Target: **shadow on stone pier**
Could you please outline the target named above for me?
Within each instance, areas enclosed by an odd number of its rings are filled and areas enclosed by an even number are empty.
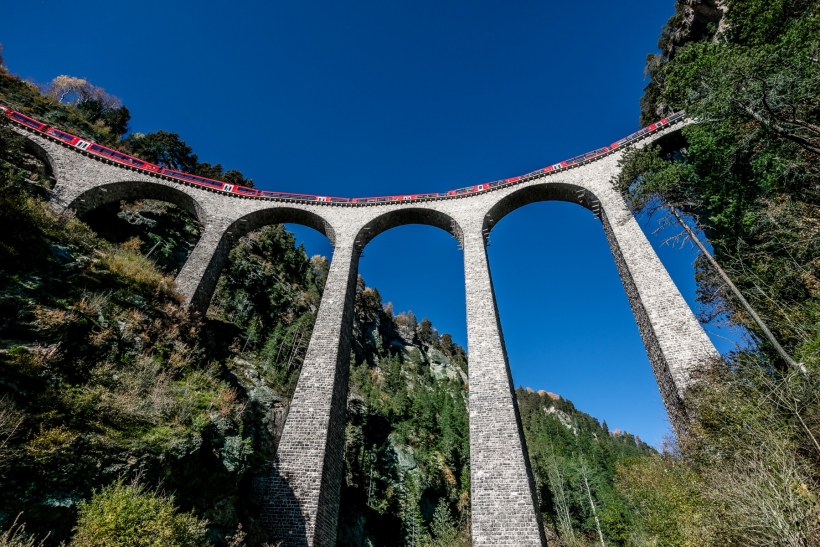
[[[286,478],[279,473],[278,458],[272,464],[270,472],[267,477],[260,478],[255,486],[260,502],[260,519],[263,523],[269,536],[270,544],[279,547],[309,547],[305,520],[298,501]]]

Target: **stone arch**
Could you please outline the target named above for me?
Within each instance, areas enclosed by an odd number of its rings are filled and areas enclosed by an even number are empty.
[[[359,250],[363,249],[371,240],[382,233],[399,226],[414,224],[428,225],[439,228],[453,235],[461,242],[463,231],[455,218],[446,213],[430,208],[412,207],[393,209],[378,216],[373,219],[360,229],[356,238],[356,244]]]
[[[176,282],[186,301],[193,310],[205,313],[209,305],[229,252],[236,239],[252,231],[267,225],[285,223],[299,224],[315,229],[327,237],[335,245],[336,235],[331,224],[317,213],[296,207],[283,205],[268,207],[248,213],[232,221],[214,222],[207,226],[198,244],[177,277]]]
[[[524,187],[504,197],[494,204],[485,215],[483,221],[483,229],[489,230],[503,218],[512,212],[529,204],[544,201],[563,201],[577,204],[591,211],[600,216],[600,205],[598,197],[590,190],[576,184],[560,182],[551,182]]]
[[[26,135],[23,135],[26,137],[24,147],[26,152],[32,155],[44,163],[47,178],[53,181],[58,179],[57,163],[49,152],[37,142]]]
[[[335,232],[331,224],[317,213],[299,208],[284,205],[265,208],[247,214],[231,223],[226,231],[234,236],[241,236],[267,225],[276,224],[297,224],[311,228],[323,234],[335,245],[336,241]]]
[[[640,334],[671,423],[679,435],[688,428],[689,416],[684,402],[686,390],[691,383],[694,368],[718,355],[716,351],[630,211],[619,194],[606,183],[590,183],[597,191],[592,190],[584,183],[557,182],[531,185],[520,189],[502,198],[488,210],[483,219],[485,233],[510,212],[534,202],[554,200],[575,203],[590,210],[599,218]]]
[[[143,199],[151,199],[171,203],[183,209],[195,217],[199,222],[204,224],[208,220],[206,210],[199,201],[179,187],[143,180],[124,180],[95,186],[76,196],[65,208],[75,210],[79,217],[101,206],[116,202]]]

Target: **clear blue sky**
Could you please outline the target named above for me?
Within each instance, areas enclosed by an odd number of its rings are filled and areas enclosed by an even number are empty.
[[[655,51],[657,37],[675,1],[429,1],[184,2],[164,1],[119,2],[43,0],[6,3],[0,23],[0,37],[9,70],[43,84],[61,73],[85,78],[121,98],[132,112],[132,131],[148,132],[163,129],[179,133],[204,160],[241,170],[262,188],[331,195],[356,196],[444,190],[517,175],[607,144],[637,129],[645,54]],[[493,232],[490,259],[515,383],[560,393],[588,413],[656,444],[668,429],[665,412],[621,284],[599,223],[578,206],[554,202],[530,205],[504,218]],[[377,237],[365,250],[359,272],[400,310],[410,309],[466,345],[462,255],[450,235],[429,227],[401,227]],[[660,248],[661,238],[652,236],[653,243],[688,301],[693,302],[692,251]],[[331,251],[324,237],[303,228],[296,231],[312,254]],[[716,338],[722,352],[730,345]]]

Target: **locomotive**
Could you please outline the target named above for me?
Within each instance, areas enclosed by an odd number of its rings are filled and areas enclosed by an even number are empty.
[[[12,121],[31,130],[42,133],[69,146],[75,147],[84,152],[104,158],[135,169],[142,170],[191,184],[241,196],[257,198],[268,198],[336,204],[350,203],[357,204],[373,204],[393,202],[401,202],[458,197],[484,191],[573,167],[598,158],[625,146],[677,121],[685,115],[683,110],[639,130],[609,145],[520,176],[475,185],[439,193],[430,193],[352,198],[339,197],[259,190],[165,168],[111,149],[47,125],[1,104],[0,111]]]

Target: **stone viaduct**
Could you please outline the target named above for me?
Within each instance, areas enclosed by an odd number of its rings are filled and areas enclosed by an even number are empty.
[[[506,214],[535,201],[558,200],[576,203],[593,211],[601,221],[672,424],[679,431],[686,427],[685,393],[694,367],[718,354],[610,180],[617,172],[621,150],[575,167],[467,196],[380,204],[332,204],[243,197],[188,184],[130,168],[79,151],[45,135],[15,126],[52,170],[56,182],[51,198],[55,210],[73,209],[79,216],[104,204],[135,199],[156,199],[174,203],[193,214],[203,227],[200,239],[175,281],[191,308],[206,311],[231,245],[243,234],[271,223],[294,223],[311,227],[326,235],[335,246],[324,294],[279,447],[267,483],[261,517],[273,535],[289,546],[335,547],[343,460],[343,443],[355,285],[360,254],[370,240],[395,226],[426,223],[451,233],[460,241],[464,256],[469,362],[469,419],[473,545],[478,546],[546,546],[500,322],[486,250],[488,233]],[[640,142],[639,146],[680,130],[681,123],[664,129]]]

